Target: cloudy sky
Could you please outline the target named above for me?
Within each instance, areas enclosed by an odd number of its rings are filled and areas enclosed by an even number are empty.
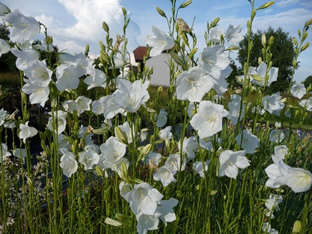
[[[121,8],[125,6],[131,19],[127,34],[129,42],[129,49],[133,50],[139,45],[145,45],[145,40],[148,35],[153,35],[151,29],[153,25],[165,31],[168,31],[165,19],[159,16],[155,9],[157,6],[163,9],[169,16],[171,4],[169,0],[22,0],[0,0],[12,10],[19,9],[23,14],[34,17],[48,27],[49,34],[53,36],[55,44],[61,49],[66,49],[70,52],[83,52],[86,44],[90,44],[91,53],[95,55],[99,53],[98,41],[104,41],[105,34],[101,26],[103,21],[108,22],[113,38],[117,33],[122,34],[123,18]],[[246,0],[193,0],[192,4],[179,12],[179,16],[185,20],[190,26],[194,20],[194,31],[198,38],[198,46],[200,51],[204,46],[204,34],[206,27],[206,22],[210,21],[219,16],[221,18],[219,26],[227,29],[229,24],[237,25],[240,24],[243,26],[243,32],[246,32],[246,23],[249,18],[250,12],[250,3]],[[265,30],[270,26],[276,29],[280,27],[292,36],[297,36],[297,30],[302,29],[304,22],[312,18],[312,0],[276,0],[275,5],[268,9],[257,12],[253,30]],[[304,80],[307,76],[312,75],[312,26],[309,30],[309,35],[308,40],[311,44],[310,48],[302,53],[299,58],[300,62],[300,67],[296,73],[295,78],[298,82]],[[256,7],[260,6],[268,0],[256,0]],[[177,5],[180,5],[183,1],[177,0]]]

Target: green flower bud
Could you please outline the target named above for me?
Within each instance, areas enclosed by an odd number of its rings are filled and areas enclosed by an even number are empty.
[[[262,62],[262,58],[260,56],[258,59],[258,64],[260,65]]]
[[[107,131],[107,129],[105,128],[98,128],[100,129],[96,129],[92,131],[93,134],[102,135],[106,133]]]
[[[185,8],[191,4],[192,2],[192,0],[189,0],[181,4],[179,8]]]
[[[161,95],[163,91],[163,87],[161,86],[159,86],[157,90],[157,96],[160,96]]]
[[[298,28],[298,32],[297,32],[300,39],[301,35],[301,32]]]
[[[307,37],[308,35],[308,32],[304,32],[302,39],[303,42]]]
[[[307,28],[312,24],[312,19],[311,19],[307,21],[306,21],[304,26]]]
[[[309,42],[308,42],[304,44],[301,49],[300,52],[302,52],[308,48],[309,46]]]
[[[292,63],[293,67],[296,68],[297,66],[297,61],[294,59]]]
[[[47,45],[52,44],[53,44],[53,38],[51,36],[47,36],[45,39],[45,41]]]
[[[300,221],[298,220],[296,220],[293,225],[293,227],[292,232],[295,233],[300,233],[301,231],[302,225]]]
[[[163,18],[167,18],[165,13],[161,8],[157,7],[156,8],[156,9],[160,16],[165,17]]]
[[[262,40],[261,41],[263,46],[267,45],[266,44],[266,35],[264,33],[262,36]]]
[[[88,56],[89,50],[89,44],[87,44],[85,48],[85,55]]]
[[[272,36],[270,36],[268,43],[269,45],[273,45],[274,41],[274,37]]]
[[[238,50],[241,48],[239,46],[231,46],[226,49],[227,50],[231,51]]]
[[[95,169],[97,170],[95,170],[97,175],[103,177],[105,176],[105,174],[103,170],[97,165]]]
[[[128,142],[127,136],[119,127],[115,127],[115,132],[116,136],[122,143],[127,144]]]
[[[124,16],[128,15],[127,14],[127,10],[123,7],[122,6],[122,11]]]
[[[220,21],[220,17],[215,18],[211,23],[210,26],[211,28],[216,27],[219,21]]]
[[[270,7],[276,2],[273,1],[269,1],[271,2],[268,2],[262,5],[258,8],[256,9],[258,10],[265,9]]]
[[[108,24],[104,21],[103,20],[102,27],[104,30],[104,31],[108,33],[109,32],[109,28]]]
[[[253,79],[259,82],[263,81],[262,80],[262,77],[256,74],[250,74]]]
[[[117,227],[117,226],[121,226],[122,224],[122,223],[118,221],[107,217],[104,222],[109,225]]]
[[[296,38],[294,36],[292,39],[293,44],[297,46],[298,46],[298,42]]]

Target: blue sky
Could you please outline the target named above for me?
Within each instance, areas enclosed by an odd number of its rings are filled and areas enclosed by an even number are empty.
[[[101,27],[103,19],[109,24],[113,38],[117,33],[121,34],[123,22],[121,8],[122,6],[126,8],[130,16],[131,20],[128,31],[129,48],[132,49],[139,45],[145,45],[145,40],[148,35],[152,35],[152,25],[168,32],[165,19],[159,16],[155,9],[157,6],[163,9],[169,16],[171,4],[169,0],[22,0],[0,0],[12,10],[19,9],[23,14],[35,17],[35,18],[48,26],[49,34],[53,36],[55,44],[61,49],[66,49],[71,53],[84,51],[85,45],[89,42],[92,54],[97,55],[99,50],[98,41],[100,40],[104,41],[105,34]],[[250,12],[250,3],[246,0],[193,0],[193,3],[188,7],[180,11],[179,16],[189,24],[194,21],[194,31],[198,38],[198,46],[200,52],[204,47],[204,34],[206,27],[206,22],[212,20],[216,17],[220,17],[219,27],[227,28],[229,24],[237,25],[240,24],[243,26],[243,32],[246,32],[246,23],[249,18]],[[266,10],[258,11],[253,28],[255,30],[266,30],[269,26],[275,28],[281,27],[284,31],[289,32],[290,36],[297,36],[297,30],[302,29],[304,22],[312,18],[312,0],[276,0],[274,6]],[[312,75],[312,26],[309,30],[310,35],[307,40],[311,44],[310,48],[302,53],[299,58],[300,62],[300,68],[296,71],[295,80],[300,81],[304,80],[308,75]],[[256,8],[267,1],[256,0]],[[177,5],[180,5],[183,1],[177,0]]]

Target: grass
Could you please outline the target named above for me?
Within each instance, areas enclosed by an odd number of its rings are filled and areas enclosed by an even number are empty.
[[[20,85],[20,77],[19,73],[5,72],[0,72],[0,85]]]

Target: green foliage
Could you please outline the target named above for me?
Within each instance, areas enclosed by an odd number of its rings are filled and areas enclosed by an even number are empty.
[[[291,36],[290,38],[289,33],[285,32],[280,28],[276,30],[270,27],[266,31],[262,31],[258,30],[257,33],[253,33],[251,36],[253,43],[253,47],[251,51],[250,58],[250,65],[256,67],[259,65],[258,60],[259,57],[262,57],[262,48],[261,39],[263,34],[265,34],[267,38],[274,37],[274,42],[271,48],[272,56],[273,67],[278,67],[279,71],[277,81],[271,84],[271,90],[274,92],[281,91],[286,91],[289,86],[289,84],[291,77],[292,62],[295,57],[295,51],[293,46]],[[247,34],[240,44],[240,49],[238,53],[238,60],[242,67],[247,58],[247,43],[248,45]]]
[[[312,75],[309,76],[305,79],[303,83],[307,89],[310,85],[312,88]]]
[[[236,66],[235,62],[231,59],[230,65],[232,69],[232,72],[228,78],[226,78],[227,83],[228,81],[229,86],[233,88],[236,87],[241,87],[241,85],[237,82],[236,77],[240,75],[241,73],[241,69]]]
[[[17,72],[17,70],[15,66],[16,57],[10,52],[5,54],[4,53],[1,57],[0,55],[0,71],[5,72]],[[10,33],[7,25],[3,24],[0,24],[0,37],[1,39],[9,41],[9,35]]]

